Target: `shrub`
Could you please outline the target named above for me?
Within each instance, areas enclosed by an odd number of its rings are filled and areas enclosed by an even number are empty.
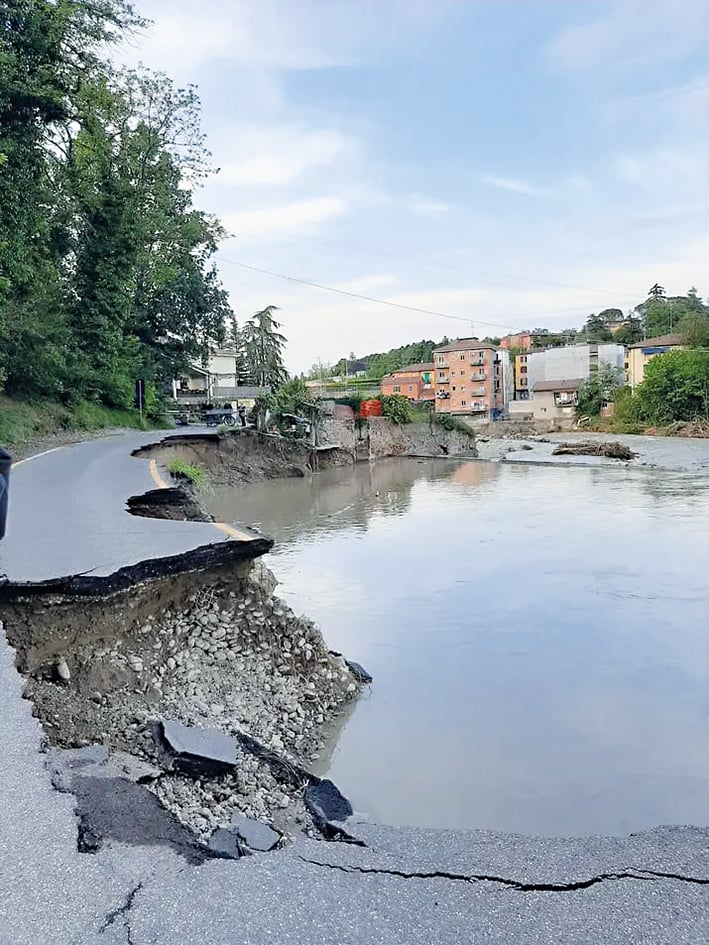
[[[198,488],[204,485],[205,477],[204,469],[188,463],[178,457],[173,457],[170,461],[168,467],[169,471],[174,478],[188,480],[193,485]]]
[[[408,399],[398,394],[381,396],[382,410],[382,415],[397,424],[403,425],[411,423],[413,419],[413,413],[412,406]]]
[[[475,435],[473,430],[465,422],[454,416],[446,413],[434,413],[433,418],[434,424],[449,432],[457,432],[468,436],[473,440]]]

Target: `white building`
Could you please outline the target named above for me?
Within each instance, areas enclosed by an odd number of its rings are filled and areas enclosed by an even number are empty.
[[[538,383],[573,379],[587,380],[601,365],[609,365],[617,368],[622,376],[625,362],[625,349],[622,345],[610,343],[579,344],[547,349],[543,351],[527,353],[526,360],[527,387],[532,393]]]

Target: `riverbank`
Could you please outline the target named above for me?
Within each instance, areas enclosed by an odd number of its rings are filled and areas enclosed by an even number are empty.
[[[236,487],[272,479],[299,478],[334,467],[353,465],[357,462],[396,457],[439,458],[477,458],[475,434],[471,431],[448,431],[428,423],[395,424],[384,418],[375,418],[358,427],[354,421],[329,421],[325,428],[325,443],[316,447],[305,441],[259,433],[251,429],[220,433],[187,433],[170,435],[137,451],[136,457],[150,459],[163,468],[168,476],[177,463],[182,469],[203,471],[211,485]]]
[[[132,516],[126,506],[127,490],[143,495],[154,485],[148,463],[130,455],[149,438],[145,435],[89,442],[44,456],[18,468],[14,481],[11,529],[0,550],[0,565],[8,577],[0,587],[0,618],[26,681],[24,693],[45,730],[59,784],[76,795],[80,818],[79,842],[89,848],[111,835],[117,817],[138,844],[150,845],[155,832],[145,811],[159,810],[195,854],[209,859],[214,834],[232,829],[236,817],[274,830],[275,840],[327,829],[327,819],[307,797],[318,781],[308,770],[323,741],[325,726],[359,694],[362,682],[341,657],[330,654],[318,628],[274,596],[275,580],[258,560],[273,544],[258,533],[227,528],[227,535],[209,522],[151,520]],[[178,727],[179,739],[205,740],[190,768],[179,745],[166,736],[170,725]],[[44,524],[40,555],[32,540],[34,519]]]

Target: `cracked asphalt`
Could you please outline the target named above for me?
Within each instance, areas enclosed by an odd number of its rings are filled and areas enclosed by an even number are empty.
[[[193,867],[170,849],[110,842],[96,854],[79,854],[73,797],[53,790],[41,747],[42,732],[22,694],[11,648],[0,642],[0,732],[4,757],[0,775],[0,945],[272,945],[431,945],[437,943],[492,945],[559,943],[566,945],[698,945],[709,941],[709,829],[669,826],[623,838],[541,839],[479,831],[468,833],[378,826],[351,817],[346,829],[365,844],[303,840],[284,850],[237,860],[214,860]],[[202,540],[223,541],[208,525],[123,518],[126,496],[151,488],[144,467],[128,453],[151,435],[94,442],[34,460],[14,475],[10,540],[2,546],[2,566],[17,580],[44,580],[89,567],[102,574],[170,547],[172,555]],[[127,531],[108,548],[110,524]]]

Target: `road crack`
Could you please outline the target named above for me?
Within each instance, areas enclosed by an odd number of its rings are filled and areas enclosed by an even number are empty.
[[[130,924],[129,914],[133,907],[137,894],[143,887],[142,880],[129,892],[123,904],[111,912],[107,914],[105,921],[99,930],[100,935],[121,919],[125,928],[127,945],[135,945]]]
[[[479,883],[488,883],[495,884],[521,892],[571,892],[585,890],[605,882],[624,880],[653,882],[662,879],[669,879],[697,885],[709,885],[709,878],[701,878],[666,872],[631,868],[618,871],[599,874],[586,879],[563,883],[526,883],[492,874],[462,874],[444,871],[407,871],[377,867],[349,866],[321,862],[299,855],[300,860],[309,864],[346,873],[357,873],[367,875],[387,875],[407,879],[441,879],[473,885]]]

